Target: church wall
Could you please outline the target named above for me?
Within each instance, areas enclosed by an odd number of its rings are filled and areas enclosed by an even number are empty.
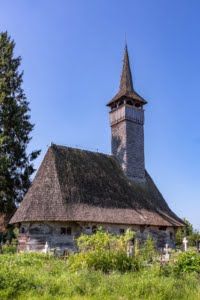
[[[147,239],[149,235],[153,237],[157,242],[157,248],[163,248],[167,243],[172,249],[175,245],[175,229],[172,227],[144,226],[134,225],[107,224],[103,224],[76,222],[61,222],[45,222],[43,223],[35,222],[33,223],[22,223],[20,227],[20,232],[18,240],[18,251],[37,252],[41,252],[54,251],[55,248],[58,254],[62,254],[66,250],[69,252],[76,252],[77,250],[75,239],[82,233],[88,234],[92,234],[98,227],[102,227],[102,228],[110,233],[115,234],[122,234],[129,228],[136,232],[136,237],[142,242]]]

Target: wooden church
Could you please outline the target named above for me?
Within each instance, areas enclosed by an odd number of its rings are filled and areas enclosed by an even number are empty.
[[[124,51],[124,58],[119,91],[116,95],[107,105],[110,109],[110,120],[112,140],[112,154],[109,155],[72,148],[54,144],[50,146],[32,183],[20,206],[11,219],[9,223],[19,225],[20,233],[18,242],[20,251],[42,251],[46,248],[57,249],[61,252],[65,250],[70,251],[77,251],[75,239],[82,233],[93,234],[100,225],[104,230],[114,234],[123,234],[128,227],[135,231],[139,239],[144,240],[149,234],[157,240],[157,247],[163,247],[167,242],[171,248],[175,246],[175,233],[178,227],[185,226],[183,222],[169,207],[145,168],[144,149],[144,105],[148,104],[134,89],[129,61],[127,46]]]

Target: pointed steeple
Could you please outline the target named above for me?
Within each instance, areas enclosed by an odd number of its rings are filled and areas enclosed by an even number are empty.
[[[143,105],[147,103],[147,101],[142,98],[134,89],[133,84],[131,70],[130,65],[128,52],[127,43],[125,44],[124,55],[123,64],[121,76],[120,85],[118,93],[115,96],[107,105],[108,106],[113,107],[113,104],[117,102],[121,99],[125,97],[136,101],[137,103],[141,103],[138,105]]]
[[[130,67],[128,51],[127,47],[127,43],[125,46],[124,53],[123,66],[121,76],[120,87],[120,91],[123,92],[133,92],[134,89],[133,88],[132,76]]]

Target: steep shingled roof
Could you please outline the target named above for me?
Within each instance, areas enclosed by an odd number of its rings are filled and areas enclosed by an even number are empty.
[[[131,70],[129,60],[128,50],[126,44],[124,51],[124,55],[122,71],[121,76],[120,85],[118,93],[115,96],[107,105],[108,106],[112,105],[114,102],[124,97],[127,97],[136,100],[144,105],[145,104],[148,102],[142,98],[134,89],[133,84]]]
[[[143,186],[132,182],[125,176],[118,162],[113,156],[109,155],[55,145],[52,145],[48,150],[31,186],[17,211],[11,219],[9,223],[15,223],[31,221],[80,221],[106,223],[131,224],[169,226],[181,226],[185,224],[171,211],[150,177],[146,171],[146,182]]]

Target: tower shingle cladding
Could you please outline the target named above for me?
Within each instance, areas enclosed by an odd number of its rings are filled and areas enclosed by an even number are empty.
[[[126,126],[127,146],[127,165],[126,172],[128,177],[138,179],[142,179],[142,181],[145,177],[145,173],[144,152],[144,130],[143,125],[135,123],[130,121],[126,121]]]
[[[125,173],[130,179],[140,180],[144,181],[145,177],[144,148],[144,129],[143,125],[144,121],[144,115],[143,110],[125,104],[110,113],[110,119],[112,135],[112,153],[119,161]]]

